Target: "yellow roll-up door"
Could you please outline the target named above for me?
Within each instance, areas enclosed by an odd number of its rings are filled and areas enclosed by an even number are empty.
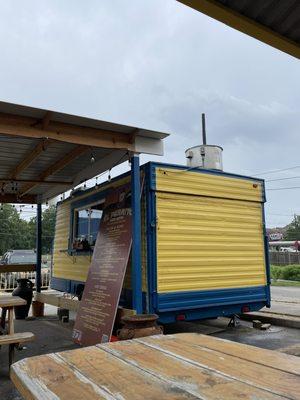
[[[261,189],[257,191],[257,185],[253,186],[253,182],[240,179],[234,179],[234,185],[223,183],[226,177],[197,173],[193,173],[193,180],[187,178],[188,172],[177,171],[179,178],[175,184],[176,193],[171,193],[172,186],[167,182],[171,174],[157,174],[157,187],[160,191],[156,193],[157,227],[157,265],[158,293],[195,290],[210,290],[226,288],[257,286],[266,284],[265,259],[262,216]],[[188,187],[196,178],[203,179],[203,175],[205,179],[205,195],[201,196],[201,185],[196,183],[196,188]],[[223,179],[221,187],[217,188],[220,178]],[[231,186],[234,198],[229,198]],[[247,202],[247,190],[251,191]],[[172,180],[176,179],[172,170]],[[238,193],[243,200],[237,199]],[[221,196],[225,189],[226,196]],[[212,195],[207,195],[210,190]]]

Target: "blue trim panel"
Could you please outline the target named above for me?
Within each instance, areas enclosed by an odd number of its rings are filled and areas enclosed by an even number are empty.
[[[161,312],[196,309],[203,308],[238,304],[242,305],[256,302],[260,302],[266,304],[268,300],[267,286],[256,286],[258,287],[236,288],[213,290],[192,291],[180,292],[174,292],[158,294],[158,304],[157,311]]]
[[[182,310],[175,312],[174,311],[170,312],[160,313],[159,316],[159,323],[172,323],[177,321],[177,316],[180,315],[182,320],[183,315],[185,321],[199,320],[203,319],[216,318],[221,316],[225,316],[229,317],[236,314],[241,314],[242,310],[242,306],[247,305],[250,311],[255,311],[259,310],[265,306],[265,302],[256,302],[252,303],[246,303],[234,305],[230,304],[229,305],[209,307],[200,309],[190,310]]]
[[[269,309],[271,306],[271,293],[270,289],[271,281],[270,259],[269,258],[269,250],[268,237],[266,231],[265,216],[265,212],[264,205],[262,205],[263,225],[264,245],[266,274],[267,284],[266,289],[267,287],[267,303],[266,305]]]

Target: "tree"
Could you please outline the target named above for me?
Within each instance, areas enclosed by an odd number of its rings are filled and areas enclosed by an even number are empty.
[[[51,252],[55,229],[55,224],[56,208],[55,206],[51,206],[45,210],[42,214],[42,253],[47,254]],[[36,226],[36,217],[30,218],[29,225],[30,237],[34,239],[34,246],[35,248]]]
[[[32,218],[28,221],[22,219],[16,209],[10,204],[2,204],[0,208],[0,255],[3,255],[7,251],[11,249],[36,249],[36,217]],[[56,210],[55,206],[51,206],[42,213],[42,253],[46,254],[51,251],[55,228],[55,216]]]
[[[287,227],[284,237],[285,240],[294,241],[295,239],[295,241],[300,239],[300,215],[296,215],[295,213],[293,220]]]
[[[30,244],[30,240],[28,236],[27,223],[25,220],[21,219],[16,209],[10,204],[2,204],[0,210],[0,255],[3,255],[7,250],[19,248],[23,249],[27,249]]]

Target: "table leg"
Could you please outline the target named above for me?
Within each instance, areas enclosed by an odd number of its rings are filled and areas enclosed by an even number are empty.
[[[15,351],[15,344],[9,344],[9,368],[14,361]]]
[[[14,309],[13,307],[9,307],[8,310],[8,334],[14,334]]]
[[[2,308],[1,315],[1,320],[0,325],[1,329],[3,332],[4,334],[5,326],[5,322],[6,318],[7,308]]]

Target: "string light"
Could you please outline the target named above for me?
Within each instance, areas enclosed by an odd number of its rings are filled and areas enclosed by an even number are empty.
[[[93,154],[93,152],[91,152],[91,156],[90,161],[92,165],[95,161],[95,158]]]

